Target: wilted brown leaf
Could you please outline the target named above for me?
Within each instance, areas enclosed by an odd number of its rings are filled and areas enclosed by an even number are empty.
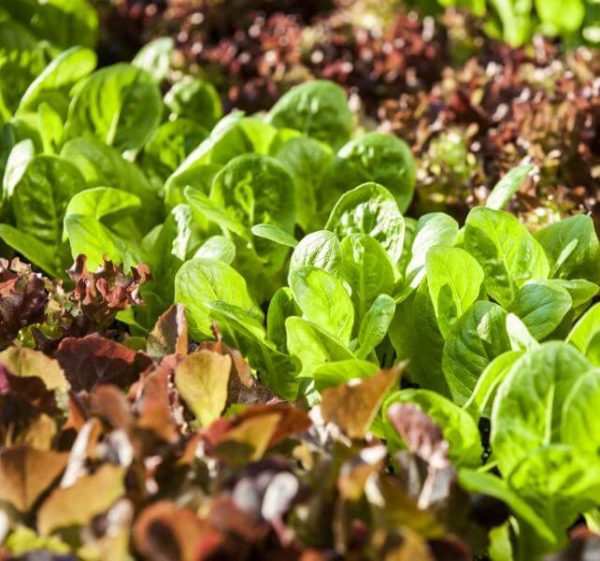
[[[218,418],[225,407],[227,400],[227,391],[231,367],[231,360],[229,356],[205,350],[201,350],[185,357],[177,366],[175,370],[175,384],[183,399],[204,428]]]
[[[104,464],[94,474],[81,476],[73,485],[55,489],[41,506],[38,513],[37,526],[42,535],[48,535],[57,529],[72,526],[82,526],[87,524],[96,516],[108,510],[113,503],[124,494],[124,470],[120,467]]]
[[[18,510],[22,512],[28,512],[42,494],[62,472],[66,465],[68,454],[49,451],[41,451],[23,446],[5,449],[0,454],[0,500],[8,501]]]
[[[341,386],[324,390],[322,394],[321,408],[323,419],[328,422],[332,422],[352,438],[361,438],[365,436],[386,395],[396,384],[404,367],[404,363],[398,367],[380,372],[368,378],[351,381]]]

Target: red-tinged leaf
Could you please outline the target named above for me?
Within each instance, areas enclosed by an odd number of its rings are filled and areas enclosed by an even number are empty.
[[[185,357],[177,366],[175,370],[175,384],[186,404],[203,426],[207,426],[219,417],[227,402],[227,391],[231,367],[231,360],[229,356],[205,350],[201,350]]]
[[[250,420],[263,416],[276,414],[278,418],[277,423],[268,443],[268,447],[274,446],[293,435],[305,432],[312,426],[308,414],[304,411],[287,403],[281,402],[256,405],[248,407],[240,413],[224,419],[219,419],[204,432],[204,437],[211,446],[215,446],[222,440],[227,439],[230,431]]]
[[[38,512],[37,525],[41,534],[47,535],[58,529],[73,526],[86,526],[94,517],[107,511],[114,502],[125,493],[123,468],[107,464],[102,466],[93,474],[80,477],[73,485],[55,489],[41,506]]]
[[[13,375],[7,368],[0,364],[0,395],[4,398],[2,422],[7,425],[12,424],[19,425],[23,421],[41,412],[52,414],[56,413],[57,406],[54,392],[48,389],[43,380],[37,377],[21,377]]]
[[[91,391],[99,384],[113,384],[123,388],[133,383],[138,377],[141,372],[152,365],[152,360],[146,355],[135,351],[117,342],[95,335],[90,335],[81,339],[67,338],[62,341],[56,352],[56,357],[72,387],[73,391]]]
[[[341,386],[324,390],[322,394],[321,411],[324,420],[335,424],[351,438],[361,438],[366,435],[386,395],[397,383],[405,364],[398,367],[382,371],[368,378],[351,381]]]
[[[59,476],[66,466],[68,454],[49,451],[41,451],[22,446],[22,447],[4,449],[0,454],[0,500],[9,502],[18,510],[22,512],[28,512],[39,498]]]
[[[41,379],[48,390],[57,390],[65,392],[69,390],[70,386],[61,367],[55,359],[50,358],[41,352],[24,347],[11,347],[0,353],[0,364],[4,365],[13,375],[20,377],[36,377]]]
[[[176,418],[173,413],[174,401],[175,397],[171,380],[174,369],[163,362],[155,370],[143,377],[140,382],[135,402],[135,409],[137,413],[137,427],[150,430],[160,438],[168,442],[176,442],[179,437]]]
[[[270,443],[276,432],[281,419],[279,413],[273,413],[247,418],[235,426],[229,429],[213,448],[215,455],[227,463],[240,467],[250,462],[259,460],[269,448]]]
[[[130,275],[124,273],[122,264],[116,265],[106,259],[96,272],[89,272],[86,265],[87,258],[83,255],[79,255],[76,259],[74,265],[68,272],[76,287],[71,294],[70,299],[79,305],[90,326],[97,330],[105,328],[114,318],[116,313],[134,304],[142,304],[139,292],[140,286],[150,279],[150,272],[147,266],[143,265],[132,267]]]
[[[0,350],[9,344],[17,335],[20,329],[43,320],[48,296],[43,277],[37,273],[33,273],[28,265],[23,264],[18,259],[14,259],[10,262],[4,259],[0,259]]]
[[[95,388],[89,400],[90,415],[97,417],[114,429],[129,430],[133,424],[134,418],[130,408],[130,404],[121,390],[115,386],[109,385],[100,385]]]
[[[444,438],[440,427],[425,413],[418,406],[408,403],[396,403],[389,407],[386,414],[393,426],[412,452],[429,464],[437,468],[443,468],[450,465],[448,457],[448,443]]]
[[[175,304],[162,314],[157,321],[153,329],[147,339],[147,351],[150,356],[156,360],[158,360],[167,355],[173,354],[184,356],[188,354],[188,330],[184,307],[180,304]]]
[[[260,386],[255,378],[252,374],[251,368],[239,351],[228,346],[224,341],[216,323],[213,323],[212,328],[216,340],[202,342],[199,346],[200,350],[204,349],[230,356],[232,363],[232,373],[230,380],[228,391],[229,397],[228,403],[249,404],[255,403],[258,401],[266,401],[274,396],[266,387]]]
[[[137,551],[148,561],[198,561],[197,553],[203,550],[203,539],[208,539],[214,544],[214,535],[211,531],[209,525],[190,510],[166,501],[158,502],[142,511],[133,528],[133,537]]]

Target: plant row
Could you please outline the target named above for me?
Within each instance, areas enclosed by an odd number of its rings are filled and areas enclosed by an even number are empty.
[[[540,168],[530,185],[511,202],[510,209],[535,227],[576,212],[589,212],[597,219],[599,206],[596,179],[599,162],[598,135],[598,59],[597,52],[583,47],[566,51],[565,45],[538,38],[519,49],[485,36],[488,28],[468,14],[449,11],[425,18],[399,12],[394,4],[359,2],[334,10],[274,13],[272,3],[243,3],[233,12],[205,5],[168,3],[155,12],[133,1],[110,19],[111,45],[121,37],[162,38],[146,48],[163,59],[166,79],[179,77],[181,70],[199,75],[215,84],[227,108],[235,107],[251,111],[268,110],[288,88],[309,78],[332,79],[351,93],[367,128],[375,126],[373,119],[408,142],[416,158],[419,187],[415,207],[419,213],[443,209],[463,219],[470,208],[483,202],[498,178],[525,159]]]

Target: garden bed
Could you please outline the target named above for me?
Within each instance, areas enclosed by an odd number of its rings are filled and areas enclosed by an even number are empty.
[[[105,2],[25,0],[21,5],[0,2],[0,169],[0,558],[9,560],[279,560],[566,561],[593,559],[600,549],[600,428],[595,415],[600,404],[600,245],[598,237],[598,54],[591,45],[574,45],[591,34],[588,10],[579,30],[556,28],[558,39],[516,34],[477,11],[414,12],[391,3],[245,2],[226,6],[218,2]],[[548,32],[548,13],[531,12],[531,25]]]

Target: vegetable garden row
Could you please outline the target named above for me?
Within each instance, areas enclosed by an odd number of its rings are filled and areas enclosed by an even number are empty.
[[[586,561],[600,556],[600,247],[597,233],[600,100],[595,74],[600,59],[593,46],[595,24],[593,3],[566,1],[560,15],[539,1],[511,28],[509,2],[469,2],[470,11],[444,11],[435,3],[415,2],[419,12],[399,12],[393,2],[239,2],[97,2],[94,8],[83,0],[0,0],[0,550],[0,559],[30,561],[115,560],[192,561],[211,560]]]

